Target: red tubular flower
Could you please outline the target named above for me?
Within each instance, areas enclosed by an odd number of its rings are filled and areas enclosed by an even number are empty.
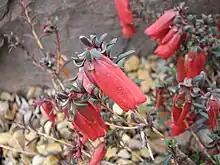
[[[186,71],[185,61],[184,57],[180,55],[177,60],[177,79],[179,82],[183,82],[187,75],[187,69]]]
[[[170,132],[171,136],[177,136],[183,133],[184,131],[185,133],[186,125],[183,121],[182,123],[181,123],[178,125],[174,123],[171,123],[170,126]]]
[[[131,38],[135,32],[136,31],[135,28],[133,24],[128,24],[124,26],[123,25],[122,30],[124,37],[129,38]]]
[[[153,40],[159,39],[160,38],[164,36],[165,34],[163,33],[167,33],[170,27],[173,23],[173,21],[177,13],[177,11],[175,10],[169,10],[165,12],[159,19],[145,30],[145,34],[149,35]]]
[[[214,97],[213,98],[208,100],[207,103],[206,111],[207,111],[209,118],[210,129],[213,131],[217,123],[217,119],[220,112],[220,100],[218,98]]]
[[[202,52],[189,52],[187,58],[186,64],[187,72],[187,77],[189,78],[193,78],[199,74],[200,74],[200,72],[204,70],[204,66],[206,61],[206,54],[203,50]]]
[[[87,93],[91,94],[92,92],[93,84],[91,83],[83,70],[81,70],[78,74],[78,78],[77,79],[81,81],[82,81],[84,89],[85,89]]]
[[[160,107],[163,103],[163,97],[164,89],[156,89],[156,107],[159,108],[160,108]]]
[[[104,122],[100,115],[100,113],[96,110],[92,104],[88,102],[88,106],[86,107],[76,109],[74,119],[72,122],[73,126],[77,129],[85,136],[94,141],[95,140],[100,137],[102,137],[106,134],[107,130],[107,127],[106,127]]]
[[[177,51],[180,46],[182,40],[181,36],[183,35],[180,34],[180,30],[179,32],[175,33],[171,39],[165,44],[163,44],[159,45],[155,51],[155,54],[158,54],[161,58],[166,59],[170,57]]]
[[[48,117],[51,122],[54,123],[55,121],[55,116],[53,112],[53,104],[51,102],[47,101],[46,101],[42,103],[41,106],[44,111]]]
[[[134,20],[133,17],[132,12],[129,7],[129,1],[127,0],[115,0],[115,7],[119,18],[120,24],[122,28],[123,35],[127,38],[131,38],[135,32]]]
[[[187,127],[184,121],[185,121],[188,113],[189,113],[191,105],[191,102],[185,100],[185,95],[184,93],[181,95],[175,95],[173,101],[174,102],[173,105],[171,115],[172,122],[170,126],[171,130],[171,136],[176,136],[184,132]],[[181,107],[180,107],[176,104],[178,104],[178,102],[182,103],[180,104],[185,106]]]
[[[106,153],[106,147],[104,142],[101,142],[97,148],[96,147],[94,154],[93,152],[92,158],[89,164],[90,165],[98,165],[98,164],[104,157]]]
[[[92,62],[86,61],[84,66],[84,70],[87,76],[90,80],[92,82],[94,82],[97,87],[98,87],[109,97],[125,111],[131,110],[136,108],[136,106],[145,102],[146,98],[143,93],[136,84],[131,81],[123,72],[118,66],[114,64],[111,60],[104,56],[103,55],[100,59],[95,59],[94,58]],[[92,66],[92,70],[91,68],[90,66]]]
[[[178,32],[178,28],[175,26],[174,25],[164,37],[161,42],[161,44],[165,44],[171,40],[174,35]]]

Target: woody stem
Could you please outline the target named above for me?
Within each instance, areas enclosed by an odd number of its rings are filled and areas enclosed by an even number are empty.
[[[137,126],[129,127],[116,125],[108,122],[105,122],[105,124],[113,127],[126,130],[138,129],[141,127]]]
[[[19,153],[20,153],[30,156],[34,156],[38,154],[34,152],[25,151],[16,149],[5,145],[0,145],[0,148],[4,148],[4,149]]]
[[[204,154],[208,157],[211,162],[215,165],[217,163],[215,161],[207,151],[203,144],[202,143],[199,138],[196,134],[188,124],[186,120],[185,122],[188,129],[189,128],[190,131],[193,136],[198,144],[199,147]]]

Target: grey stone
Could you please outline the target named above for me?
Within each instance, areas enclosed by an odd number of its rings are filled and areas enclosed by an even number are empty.
[[[81,35],[88,35],[92,33],[99,35],[106,32],[109,34],[108,39],[115,37],[118,37],[118,43],[114,48],[113,54],[121,52],[124,48],[135,49],[141,55],[146,55],[151,53],[153,49],[153,42],[147,37],[143,33],[147,25],[140,21],[136,21],[137,28],[136,33],[129,43],[122,36],[120,27],[114,6],[114,1],[100,0],[37,0],[31,7],[35,13],[39,14],[36,18],[36,23],[40,23],[36,26],[36,30],[38,33],[42,30],[42,26],[46,16],[57,15],[60,20],[60,36],[63,41],[61,46],[62,48],[61,52],[69,57],[75,52],[82,52],[84,49],[83,45],[79,42],[78,37]],[[50,76],[39,69],[36,69],[33,65],[30,59],[25,56],[23,52],[19,49],[13,50],[9,55],[7,45],[4,43],[4,47],[0,49],[0,67],[1,73],[0,82],[0,89],[5,89],[9,91],[27,90],[28,86],[40,85],[51,86]],[[0,34],[7,34],[12,31],[25,41],[26,45],[31,53],[35,53],[36,58],[40,59],[41,55],[37,48],[35,40],[22,36],[27,33],[30,33],[30,29],[28,25],[22,21],[22,9],[17,0],[0,0]],[[208,13],[218,13],[220,8],[219,4],[219,0],[184,0],[184,1],[188,3],[191,11],[199,13],[203,12]],[[154,1],[150,1],[150,7],[159,12],[162,8],[169,8],[174,6],[183,1],[183,0],[152,0]],[[49,43],[51,37],[47,37],[43,40],[46,51],[54,51],[55,49],[53,40]],[[71,73],[75,74],[77,70],[72,64],[69,69]]]

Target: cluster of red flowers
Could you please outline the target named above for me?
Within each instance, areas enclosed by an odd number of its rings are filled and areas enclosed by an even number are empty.
[[[185,59],[181,56],[178,57],[177,62],[177,79],[179,82],[183,82],[185,78],[193,78],[198,75],[200,74],[200,72],[204,70],[204,66],[206,61],[206,56],[207,56],[206,52],[202,51],[200,52],[196,52],[190,51],[185,57]]]
[[[173,9],[166,11],[163,15],[150,26],[145,30],[145,34],[149,35],[152,38],[150,39],[157,40],[158,42],[158,46],[156,50],[155,49],[155,54],[159,55],[161,58],[166,59],[172,56],[179,48],[182,42],[184,41],[185,35],[182,28],[173,24],[173,22],[175,18],[178,13],[178,11],[174,9]]]
[[[102,53],[100,57],[92,57],[92,60],[86,60],[85,64],[79,73],[76,81],[81,81],[82,83],[83,89],[85,89],[86,93],[92,96],[94,92],[93,93],[94,86],[98,87],[103,93],[111,99],[122,108],[125,112],[136,109],[137,105],[146,102],[146,97],[136,84],[129,79],[122,70],[107,57],[104,55]],[[100,137],[104,137],[108,129],[103,120],[100,114],[100,104],[96,105],[89,101],[86,101],[87,106],[77,107],[73,115],[72,123],[75,129],[76,129],[83,135],[83,139],[89,139],[93,141]],[[104,144],[100,144],[94,154],[96,158],[92,159],[90,164],[95,164],[96,161],[101,159],[104,155],[105,149]],[[50,120],[54,123],[54,115],[52,111],[53,107],[50,102],[44,102],[41,106],[47,114]],[[83,92],[79,92],[71,91],[69,95],[68,95],[70,103],[73,100],[77,102],[77,99],[82,97]],[[71,119],[71,114],[69,109],[65,106],[64,112],[69,119]],[[81,87],[77,85],[76,89],[80,90]],[[87,51],[94,49],[90,47]],[[100,152],[102,156],[100,158]],[[85,140],[83,143],[87,142]]]

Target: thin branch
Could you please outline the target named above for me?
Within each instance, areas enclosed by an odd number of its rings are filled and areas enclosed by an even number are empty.
[[[34,156],[38,154],[34,152],[32,152],[21,150],[16,149],[5,145],[0,145],[0,148],[2,148],[15,152],[24,154],[30,156]]]
[[[189,127],[188,123],[185,121],[187,127],[190,131],[193,136],[198,144],[199,147],[204,154],[208,157],[211,162],[215,165],[217,163],[215,161],[207,151],[203,144],[202,143],[199,138],[196,134],[192,129],[193,128]]]
[[[116,125],[108,122],[105,122],[105,124],[113,127],[125,130],[129,130],[138,129],[141,127],[139,126],[135,126],[129,127]]]

